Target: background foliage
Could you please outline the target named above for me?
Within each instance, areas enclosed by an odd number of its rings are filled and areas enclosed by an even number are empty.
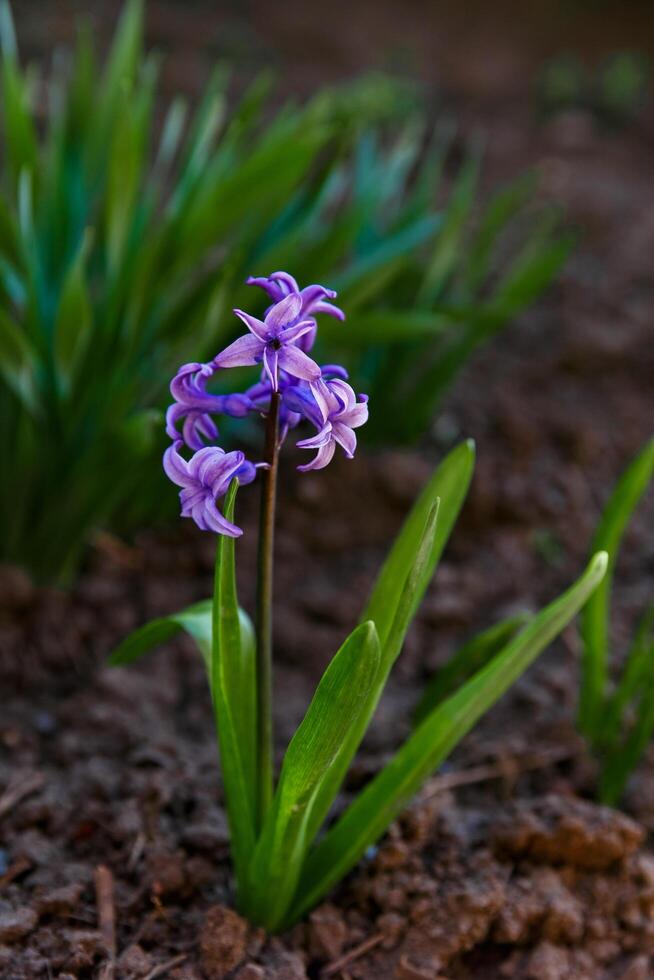
[[[182,99],[175,99],[162,115],[157,97],[157,60],[143,55],[141,3],[128,3],[105,66],[98,66],[89,34],[82,31],[72,59],[58,61],[50,78],[20,66],[9,6],[0,5],[1,71],[4,156],[0,184],[0,434],[9,464],[0,492],[0,558],[21,563],[42,579],[69,579],[94,528],[105,525],[121,532],[154,520],[161,507],[175,502],[161,493],[161,417],[169,377],[181,362],[211,356],[233,329],[230,307],[254,303],[241,286],[246,275],[289,266],[301,282],[322,281],[339,289],[349,316],[347,326],[326,332],[326,355],[345,345],[357,379],[375,399],[376,437],[386,441],[419,438],[430,424],[441,395],[474,347],[499,329],[547,283],[566,256],[570,241],[554,232],[552,215],[541,215],[535,231],[526,232],[531,188],[526,179],[499,194],[480,217],[475,206],[480,153],[469,154],[440,210],[436,198],[448,151],[443,133],[432,139],[415,100],[404,87],[373,77],[339,89],[322,91],[302,107],[289,104],[273,114],[268,105],[270,78],[258,77],[234,105],[226,66],[219,66],[193,114]],[[501,238],[518,221],[507,243]]]

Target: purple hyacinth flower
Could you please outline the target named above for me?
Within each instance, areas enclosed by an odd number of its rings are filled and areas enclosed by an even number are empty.
[[[315,319],[315,314],[323,313],[334,317],[342,321],[345,317],[345,313],[338,307],[327,300],[336,298],[337,292],[317,284],[312,284],[300,290],[297,281],[288,273],[279,270],[267,277],[249,277],[245,283],[249,285],[255,285],[263,289],[275,303],[292,294],[296,294],[300,296],[302,303],[299,315],[301,319],[312,318],[312,329],[306,332],[298,341],[298,345],[303,351],[308,353],[311,349],[315,340],[317,325]]]
[[[251,333],[236,340],[214,359],[213,366],[220,368],[226,368],[253,365],[262,362],[274,391],[278,390],[280,369],[286,372],[292,377],[309,381],[317,381],[320,377],[320,367],[297,346],[296,341],[313,328],[313,321],[300,319],[302,302],[299,294],[291,294],[272,306],[262,321],[237,308],[233,311],[245,324]]]
[[[228,490],[231,481],[235,476],[241,485],[252,482],[256,475],[256,466],[247,460],[241,451],[226,452],[218,447],[205,447],[194,453],[189,462],[179,454],[184,442],[179,439],[165,451],[163,459],[164,470],[171,481],[182,488],[179,495],[182,506],[181,515],[193,519],[200,529],[234,537],[242,535],[242,529],[231,523],[221,514],[216,505],[216,499],[223,496]]]
[[[368,398],[365,394],[357,397],[349,384],[337,378],[331,381],[320,381],[310,387],[320,415],[321,427],[314,436],[296,443],[299,448],[318,449],[317,454],[311,462],[298,467],[301,472],[325,468],[333,457],[337,443],[341,445],[347,457],[352,458],[356,449],[357,441],[354,429],[364,424],[368,418]]]
[[[218,438],[218,430],[209,413],[218,414],[225,414],[238,418],[244,417],[253,407],[245,394],[216,395],[206,392],[206,384],[215,372],[215,368],[208,364],[192,362],[181,366],[170,385],[171,392],[176,402],[168,408],[166,415],[166,433],[173,440],[179,439],[180,435],[176,424],[184,418],[181,434],[186,445],[193,450],[199,450],[209,441]]]

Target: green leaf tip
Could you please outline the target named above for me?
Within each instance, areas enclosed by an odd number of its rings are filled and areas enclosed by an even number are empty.
[[[608,567],[609,559],[609,555],[607,551],[603,550],[594,554],[589,564],[589,572],[595,573],[599,576],[598,581],[604,576]]]

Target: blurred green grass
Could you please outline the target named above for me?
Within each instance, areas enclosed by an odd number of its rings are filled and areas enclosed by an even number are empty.
[[[20,64],[9,4],[0,4],[3,155],[0,182],[0,431],[7,466],[0,490],[0,559],[21,564],[40,579],[66,581],[74,575],[94,528],[107,527],[122,533],[155,521],[175,504],[161,489],[162,416],[168,380],[179,363],[211,356],[236,330],[230,307],[254,303],[242,285],[246,276],[288,267],[302,284],[317,281],[337,288],[349,318],[345,326],[324,329],[323,352],[341,355],[374,399],[370,437],[382,442],[417,440],[430,426],[442,395],[472,351],[536,297],[562,264],[571,244],[552,212],[532,208],[533,186],[528,177],[501,191],[484,210],[478,207],[479,149],[469,151],[442,206],[437,201],[448,156],[448,136],[428,129],[417,93],[378,75],[319,92],[305,104],[270,109],[271,78],[259,76],[232,108],[228,66],[219,65],[194,113],[182,98],[174,99],[158,126],[157,59],[143,52],[143,5],[133,0],[125,8],[106,64],[98,65],[89,33],[82,30],[73,54],[46,78]]]

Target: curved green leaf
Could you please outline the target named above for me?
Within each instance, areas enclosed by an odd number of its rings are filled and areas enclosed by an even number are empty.
[[[477,721],[506,691],[581,608],[605,574],[608,560],[605,551],[594,556],[585,572],[570,589],[538,614],[526,628],[458,691],[435,708],[400,749],[385,769],[368,784],[309,856],[299,884],[295,901],[284,925],[290,924],[324,896],[356,863],[370,846],[380,837],[425,781]]]

